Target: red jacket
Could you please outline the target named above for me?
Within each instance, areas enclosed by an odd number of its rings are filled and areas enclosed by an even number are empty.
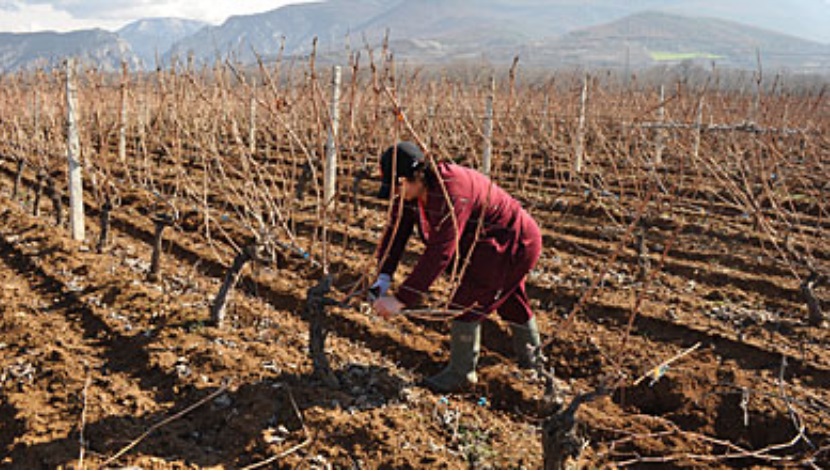
[[[518,202],[484,175],[474,170],[454,164],[440,163],[437,167],[451,201],[460,235],[456,241],[457,231],[441,186],[429,189],[426,202],[421,208],[417,201],[405,202],[397,232],[393,234],[398,211],[398,202],[393,203],[392,217],[384,233],[377,255],[382,264],[380,272],[391,276],[396,269],[409,237],[416,225],[420,226],[426,247],[413,271],[396,292],[396,297],[408,307],[417,303],[442,271],[452,271],[454,257],[460,254],[459,271],[474,241],[480,223],[480,232],[466,271],[452,301],[452,306],[464,308],[478,303],[477,309],[488,313],[490,301],[480,302],[514,288],[524,278],[538,258],[541,250],[541,235],[537,224]],[[388,246],[388,256],[383,259]]]

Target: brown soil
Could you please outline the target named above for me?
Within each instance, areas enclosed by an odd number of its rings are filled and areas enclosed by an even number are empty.
[[[479,386],[469,393],[440,396],[418,385],[423,376],[437,372],[447,355],[447,323],[400,318],[386,323],[354,309],[331,308],[327,353],[341,386],[333,389],[314,376],[308,352],[308,326],[302,316],[305,291],[320,275],[295,260],[280,268],[248,267],[230,305],[231,325],[221,329],[208,326],[208,308],[221,283],[230,255],[183,225],[167,233],[161,282],[147,282],[152,224],[139,198],[114,212],[112,245],[101,255],[74,241],[46,215],[36,218],[4,191],[0,210],[0,468],[138,467],[143,468],[241,468],[273,458],[267,468],[537,468],[542,466],[541,426],[547,409],[542,381],[513,364],[507,326],[495,319],[486,322]],[[682,468],[830,466],[830,332],[808,325],[796,283],[724,218],[685,227],[662,270],[649,285],[627,341],[622,344],[641,286],[635,278],[636,252],[627,249],[603,286],[574,320],[564,319],[619,241],[603,234],[599,216],[576,204],[566,213],[537,208],[545,233],[545,253],[529,282],[544,339],[553,339],[546,353],[568,396],[594,389],[610,371],[625,371],[631,379],[611,394],[580,408],[581,433],[590,440],[579,465],[589,467]],[[336,256],[336,266],[350,266],[352,279],[366,267],[377,232],[378,208],[364,209],[349,235],[349,248]],[[699,341],[701,347],[671,365],[661,377],[634,385],[632,380]],[[652,225],[653,265],[674,228]],[[89,208],[90,240],[96,235],[95,207]]]

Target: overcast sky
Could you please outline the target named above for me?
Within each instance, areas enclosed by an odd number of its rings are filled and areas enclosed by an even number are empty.
[[[66,31],[98,27],[110,30],[115,30],[131,22],[141,18],[162,17],[180,17],[197,19],[218,25],[232,15],[259,13],[292,3],[303,3],[322,0],[0,0],[0,32],[28,32],[45,30]],[[823,0],[826,4],[830,5],[830,0]]]
[[[303,3],[311,0],[0,0],[0,32],[28,32],[44,30],[66,31],[98,27],[110,30],[115,30],[134,20],[153,17],[182,17],[202,20],[215,24],[219,24],[232,15],[257,13],[277,8],[290,3]]]

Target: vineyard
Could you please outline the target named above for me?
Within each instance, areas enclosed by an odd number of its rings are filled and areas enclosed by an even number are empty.
[[[756,74],[691,79],[666,74],[660,82],[572,71],[525,79],[517,62],[509,70],[433,71],[397,64],[386,49],[357,55],[340,72],[308,60],[278,59],[247,68],[226,61],[207,68],[179,62],[151,73],[108,74],[70,63],[64,68],[0,76],[0,465],[4,468],[537,468],[554,465],[600,468],[830,468],[830,136],[830,99],[827,87]],[[537,370],[520,370],[512,359],[509,329],[496,315],[485,321],[478,386],[470,392],[441,396],[419,385],[447,361],[449,316],[441,313],[454,281],[442,278],[429,294],[428,306],[385,321],[371,313],[365,292],[376,276],[375,250],[393,202],[376,199],[379,154],[399,140],[417,141],[432,158],[484,169],[534,216],[543,232],[544,251],[527,284],[544,342]],[[413,266],[422,247],[415,244],[404,258],[398,283]]]

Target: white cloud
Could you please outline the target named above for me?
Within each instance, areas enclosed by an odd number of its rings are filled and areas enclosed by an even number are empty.
[[[30,32],[46,30],[65,31],[98,27],[108,29],[118,26],[119,22],[76,18],[66,11],[57,9],[48,4],[26,5],[21,2],[12,2],[4,1],[0,6],[0,31],[7,32]]]
[[[17,32],[28,32],[42,30],[66,31],[96,27],[114,30],[130,22],[141,18],[162,17],[182,17],[200,20],[215,24],[219,24],[232,15],[252,14],[275,9],[290,3],[303,3],[314,0],[127,0],[0,0],[0,31]]]

